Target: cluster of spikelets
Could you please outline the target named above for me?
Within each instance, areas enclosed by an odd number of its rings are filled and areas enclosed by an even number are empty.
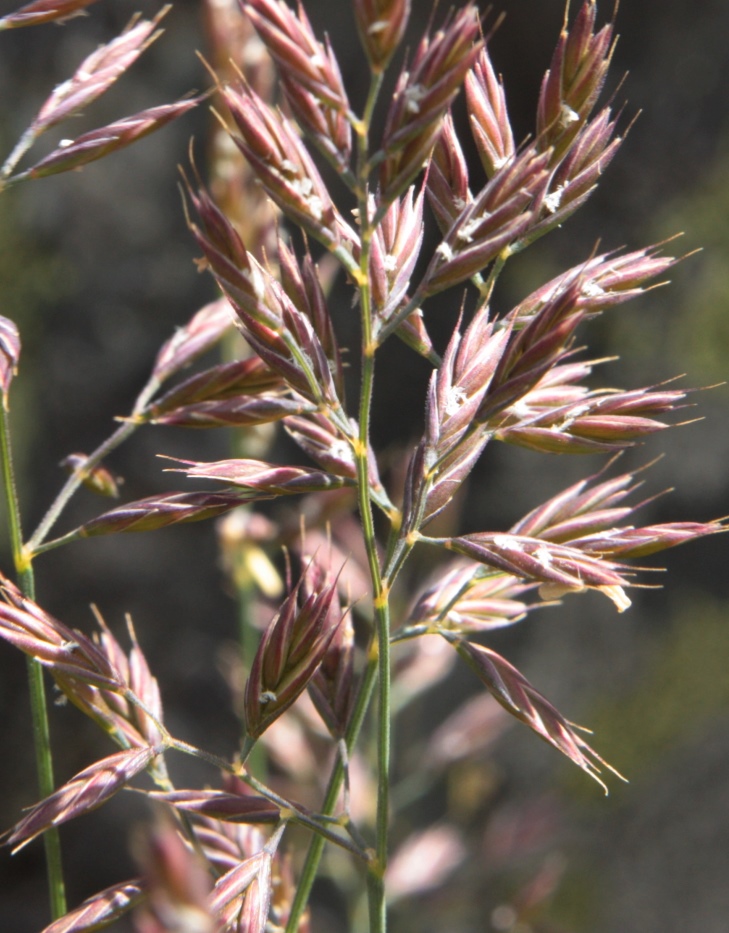
[[[60,506],[27,542],[25,560],[76,538],[157,528],[222,515],[245,503],[340,490],[358,498],[376,624],[364,623],[366,652],[355,642],[346,562],[325,548],[302,553],[300,575],[261,637],[242,697],[246,736],[241,757],[227,762],[176,739],[165,728],[159,690],[130,625],[131,652],[127,655],[101,619],[94,638],[69,629],[3,578],[0,635],[48,668],[62,694],[100,725],[121,749],[88,767],[26,813],[5,839],[17,848],[59,824],[102,804],[146,770],[158,789],[144,792],[177,814],[150,839],[140,857],[145,877],[102,892],[45,929],[47,933],[97,930],[136,906],[138,928],[146,933],[170,928],[171,917],[184,918],[198,930],[308,930],[305,906],[311,879],[298,886],[278,847],[288,823],[298,823],[361,859],[373,875],[384,871],[381,839],[375,857],[346,812],[332,825],[342,775],[377,680],[390,675],[380,663],[386,644],[439,634],[474,671],[499,704],[596,779],[603,762],[574,727],[510,663],[473,637],[520,620],[533,606],[588,589],[598,590],[624,611],[634,572],[626,562],[725,529],[721,523],[631,524],[636,475],[594,476],[561,492],[506,530],[429,538],[426,525],[452,501],[488,444],[498,440],[551,453],[615,453],[667,426],[660,417],[681,407],[687,393],[660,385],[625,391],[584,385],[599,361],[576,359],[575,334],[582,323],[639,294],[675,262],[654,248],[590,256],[497,317],[489,304],[499,273],[509,259],[564,221],[587,200],[621,143],[610,107],[596,110],[613,50],[612,25],[597,29],[595,2],[585,0],[569,29],[564,28],[541,88],[533,137],[521,147],[514,143],[503,85],[493,70],[476,7],[468,2],[426,33],[398,71],[380,132],[372,119],[381,82],[409,24],[410,0],[353,0],[353,9],[373,81],[364,111],[357,115],[350,103],[333,48],[316,37],[304,11],[277,0],[243,0],[242,7],[278,69],[285,107],[277,108],[240,75],[218,86],[227,129],[262,189],[300,236],[300,252],[282,231],[265,254],[247,242],[195,175],[186,184],[191,230],[224,297],[200,312],[162,348],[132,414],[120,430],[127,434],[145,424],[237,428],[279,422],[315,466],[285,466],[252,459],[180,464],[186,476],[223,484],[212,490],[160,495],[116,507],[58,539],[46,540]],[[196,98],[157,108],[70,140],[25,172],[13,173],[17,161],[40,134],[89,104],[125,71],[155,35],[156,23],[142,20],[97,52],[45,103],[22,146],[3,169],[3,186],[74,168],[130,143],[197,104]],[[262,784],[244,765],[254,743],[307,689],[340,754],[322,811],[312,812]],[[424,433],[411,452],[400,491],[382,481],[367,433],[377,349],[393,335],[434,365],[426,394]],[[310,240],[340,268],[356,293],[362,328],[362,388],[354,416],[345,396],[343,355],[319,266],[308,249]],[[390,620],[390,594],[405,560],[422,543],[442,549],[446,560],[411,606]],[[442,357],[427,334],[427,300],[455,286],[468,287],[468,301]],[[171,750],[202,757],[227,775],[221,790],[176,789],[164,763]],[[163,391],[167,382],[219,341],[234,321],[251,351],[246,358],[207,368]],[[90,3],[40,0],[0,20],[2,30],[67,16]],[[482,171],[470,175],[449,107],[462,87]],[[5,404],[21,348],[14,324],[0,320],[0,374]],[[110,492],[101,461],[100,455],[73,458],[66,498],[81,481]],[[434,217],[442,239],[430,256],[423,256],[424,228]],[[389,534],[383,548],[374,539],[372,509],[381,512]],[[323,179],[322,162],[336,171],[336,192]],[[268,837],[253,825],[274,824]]]

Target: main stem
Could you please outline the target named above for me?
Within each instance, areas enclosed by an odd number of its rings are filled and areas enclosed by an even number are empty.
[[[359,505],[373,590],[376,630],[373,647],[376,651],[378,675],[377,758],[377,775],[376,860],[368,873],[368,892],[370,908],[370,928],[373,933],[383,933],[386,929],[386,907],[384,885],[384,875],[387,863],[389,811],[391,730],[390,725],[390,624],[388,592],[383,585],[377,552],[368,482],[368,421],[371,402],[374,371],[374,356],[366,351],[370,344],[369,328],[363,325],[363,364],[359,443],[357,453],[357,472]],[[362,286],[362,306],[363,321],[367,319],[369,308],[369,289]],[[363,244],[363,254],[369,255]]]
[[[24,595],[30,599],[34,598],[34,577],[31,563],[24,554],[19,506],[14,475],[8,416],[4,397],[0,403],[0,445],[2,453],[2,474],[7,510],[10,539],[20,587]],[[27,664],[33,733],[39,789],[42,799],[49,796],[55,791],[55,786],[46,698],[42,667],[36,659],[28,657]],[[46,859],[48,884],[52,918],[57,920],[67,912],[59,832],[57,828],[51,827],[43,836]]]
[[[285,933],[298,933],[299,923],[307,905],[312,886],[316,878],[325,842],[320,836],[315,836],[311,841],[293,901]],[[351,753],[355,746],[370,703],[377,674],[377,659],[369,661],[365,670],[345,737],[348,753]],[[344,776],[344,764],[340,756],[336,761],[321,808],[322,815],[332,815],[338,800]]]
[[[386,910],[384,875],[387,862],[390,779],[390,627],[388,589],[383,583],[377,551],[369,479],[369,428],[374,380],[374,355],[376,350],[369,281],[369,259],[373,229],[369,216],[368,193],[368,139],[372,116],[382,80],[381,75],[373,75],[362,121],[358,126],[358,177],[361,245],[358,279],[360,298],[362,341],[362,373],[359,412],[359,430],[354,450],[357,472],[358,502],[372,583],[376,626],[369,663],[364,674],[345,739],[348,751],[353,749],[371,701],[375,680],[378,684],[378,790],[375,857],[368,871],[368,891],[371,933],[386,933]],[[311,842],[286,927],[286,933],[295,933],[306,906],[324,848],[324,840],[317,835]],[[321,809],[322,814],[333,814],[343,781],[344,767],[340,758],[334,768]]]
[[[369,427],[373,392],[376,343],[374,331],[369,272],[369,258],[374,227],[369,214],[369,135],[373,112],[382,81],[381,75],[375,74],[372,78],[362,121],[358,128],[358,156],[357,175],[359,192],[360,246],[359,282],[362,346],[361,356],[362,366],[359,412],[359,434],[354,450],[357,474],[358,502],[371,580],[376,629],[373,644],[378,673],[377,747],[377,804],[375,858],[368,868],[368,892],[371,933],[384,933],[387,925],[384,880],[388,851],[391,734],[390,725],[390,627],[388,591],[383,583],[377,548],[369,483]]]

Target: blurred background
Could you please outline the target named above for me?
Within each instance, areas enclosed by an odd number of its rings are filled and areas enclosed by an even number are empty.
[[[478,691],[467,670],[456,668],[404,710],[398,732],[417,738],[397,759],[402,808],[395,830],[396,843],[431,824],[446,830],[441,883],[413,894],[405,881],[392,920],[393,931],[571,931],[575,933],[725,933],[729,911],[729,584],[726,540],[715,537],[661,556],[663,589],[635,590],[633,608],[618,617],[607,600],[589,596],[538,612],[488,640],[570,719],[594,729],[593,746],[631,782],[611,782],[610,797],[524,728],[485,723],[480,749],[414,790],[407,781],[447,713]],[[624,112],[623,127],[641,112],[597,193],[573,219],[508,265],[493,304],[502,313],[536,287],[599,249],[643,247],[686,231],[668,250],[693,254],[671,272],[672,283],[606,316],[583,333],[592,356],[622,357],[602,367],[603,383],[633,389],[686,373],[682,386],[713,387],[692,397],[700,421],[663,433],[622,458],[620,470],[637,467],[665,454],[644,477],[646,496],[675,488],[641,512],[643,522],[710,519],[729,513],[729,393],[725,385],[729,347],[729,6],[721,1],[644,0],[623,4],[616,18],[619,40],[606,92]],[[191,137],[203,172],[213,122],[203,106],[159,134],[81,172],[38,181],[5,194],[0,207],[0,312],[18,323],[24,348],[11,396],[16,462],[26,533],[35,527],[65,477],[59,462],[71,452],[92,450],[130,409],[163,341],[216,293],[211,278],[195,270],[196,249],[185,224],[176,166],[187,163]],[[90,630],[94,602],[120,637],[129,612],[163,693],[170,731],[225,756],[236,747],[239,728],[220,657],[238,633],[236,597],[223,568],[212,522],[142,535],[94,539],[52,552],[37,561],[38,603],[68,624]],[[114,0],[62,28],[52,25],[0,34],[0,144],[4,159],[47,96],[96,45],[117,35],[135,11],[154,16],[159,3]],[[504,529],[537,504],[603,465],[603,458],[553,457],[511,448],[489,449],[451,521],[467,531]],[[119,83],[74,124],[74,134],[209,85],[195,50],[210,56],[202,3],[177,1],[165,21],[165,34]],[[508,14],[488,47],[503,77],[517,140],[532,132],[538,89],[563,21],[563,4],[555,0],[501,0],[494,9]],[[71,904],[134,873],[129,827],[150,817],[145,805],[128,796],[62,829]],[[0,828],[9,827],[36,797],[24,658],[0,645]],[[156,454],[210,460],[228,457],[235,442],[228,432],[146,427],[114,455],[107,466],[123,478],[122,497],[128,501],[181,485]],[[380,366],[374,437],[386,460],[420,433],[427,367],[394,344]],[[47,923],[42,846],[36,842],[15,857],[0,851],[0,918],[6,933],[32,933]],[[111,749],[93,725],[68,706],[51,711],[58,780],[64,780]],[[317,31],[328,30],[355,102],[362,98],[363,62],[348,2],[311,0],[305,4]],[[330,879],[317,888],[315,933],[346,930],[342,894]],[[461,297],[448,295],[427,320],[440,347],[452,328]],[[99,513],[107,504],[81,491],[63,517],[63,531]],[[357,340],[348,298],[335,287],[339,332]],[[413,0],[413,42],[428,19],[430,3]],[[0,565],[8,573],[12,563],[2,534]],[[420,852],[421,861],[437,857],[435,837]],[[295,455],[283,446],[271,458]],[[212,780],[192,769],[190,780]],[[613,12],[602,2],[601,23]],[[17,5],[1,0],[3,15]]]

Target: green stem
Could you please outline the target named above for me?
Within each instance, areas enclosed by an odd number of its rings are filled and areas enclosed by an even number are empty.
[[[390,702],[389,617],[388,594],[383,585],[377,552],[372,509],[372,492],[369,487],[369,427],[374,379],[374,355],[376,348],[369,282],[369,256],[373,229],[368,214],[368,137],[372,116],[382,80],[381,75],[373,75],[362,121],[354,125],[358,134],[358,187],[361,246],[359,267],[353,273],[359,284],[362,327],[362,374],[359,410],[359,432],[353,442],[357,471],[358,501],[372,584],[376,619],[376,630],[369,661],[363,677],[345,739],[348,753],[354,748],[369,707],[376,679],[379,685],[378,748],[378,801],[376,857],[369,871],[368,889],[370,893],[370,931],[383,933],[387,927],[383,877],[386,863],[389,800]],[[299,881],[286,928],[286,933],[296,933],[318,871],[325,840],[317,835],[311,842]],[[344,764],[340,756],[333,770],[322,806],[322,815],[332,814],[338,800],[344,776]]]
[[[307,905],[312,887],[316,878],[325,842],[320,836],[316,836],[311,841],[293,901],[285,933],[297,933],[302,916]],[[349,754],[354,749],[371,700],[377,674],[377,659],[373,657],[365,670],[345,738],[346,746]],[[321,815],[329,815],[333,812],[338,800],[344,776],[344,765],[342,759],[338,758],[331,775],[321,810]]]
[[[33,658],[27,658],[27,665],[35,751],[39,790],[42,798],[50,796],[55,791],[55,784],[45,688],[42,668],[38,661]],[[49,895],[53,920],[63,916],[67,911],[61,849],[59,832],[55,826],[46,831],[43,837],[47,868]]]
[[[2,476],[6,502],[11,546],[20,586],[24,596],[34,600],[34,577],[31,563],[23,550],[19,503],[14,475],[8,413],[3,396],[0,419],[0,445],[2,452]],[[42,667],[36,659],[28,657],[27,664],[33,735],[39,788],[42,799],[49,796],[55,791],[55,785],[46,698]],[[59,832],[54,826],[43,834],[52,920],[63,916],[67,911]]]
[[[3,395],[2,414],[0,421],[0,442],[2,450],[2,470],[10,539],[15,566],[20,578],[24,593],[32,598],[33,579],[31,569],[23,558],[22,539],[17,491],[14,475],[8,414]],[[30,588],[30,592],[26,592],[26,587]]]
[[[368,872],[368,886],[371,933],[383,933],[386,929],[386,908],[384,880],[388,851],[391,731],[390,714],[390,695],[391,683],[389,634],[390,630],[389,591],[383,585],[375,534],[371,496],[369,486],[369,427],[373,392],[376,342],[369,276],[369,257],[374,226],[369,216],[368,191],[368,139],[372,116],[382,80],[381,75],[373,75],[358,138],[359,217],[361,239],[359,281],[362,340],[362,368],[359,413],[359,436],[355,451],[359,508],[371,580],[376,629],[374,646],[376,650],[378,672],[377,752],[377,776],[376,857]]]

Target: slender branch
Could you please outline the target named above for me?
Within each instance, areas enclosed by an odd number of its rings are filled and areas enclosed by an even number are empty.
[[[26,551],[27,559],[33,559],[38,556],[65,545],[81,538],[80,529],[76,528],[74,530],[31,549],[28,545]]]
[[[423,296],[419,289],[415,293],[403,307],[392,317],[388,321],[382,328],[379,334],[379,344],[383,343],[411,314],[419,308],[423,300]]]
[[[131,418],[123,422],[93,453],[88,456],[83,464],[71,474],[26,545],[26,552],[32,555],[42,553],[41,547],[51,529],[60,516],[67,503],[83,482],[85,474],[96,466],[138,429],[140,422],[133,417],[140,414],[159,388],[160,383],[153,377],[141,392],[134,406]],[[54,541],[54,547],[66,542],[67,537],[65,536]]]
[[[240,776],[240,768],[221,757],[191,744],[169,736],[168,745],[170,748],[200,759],[225,773],[231,774],[235,776]]]
[[[479,292],[478,309],[489,302],[496,282],[507,260],[516,250],[515,246],[506,246],[493,263],[488,276],[485,280],[481,272],[477,273],[469,279]],[[412,313],[418,309],[425,300],[419,287],[414,294],[387,323],[381,330],[379,336],[379,342],[383,343]]]
[[[9,187],[8,181],[17,164],[30,149],[34,144],[37,138],[37,133],[33,127],[29,127],[23,134],[10,154],[5,161],[0,171],[0,179],[2,183],[0,186],[0,191],[4,188]]]
[[[512,253],[511,249],[508,245],[501,252],[493,263],[488,276],[485,281],[479,273],[478,282],[474,277],[473,281],[479,289],[480,294],[477,308],[481,308],[490,301],[496,282],[508,259]]]
[[[282,810],[285,818],[304,826],[319,836],[325,841],[329,841],[345,849],[361,860],[367,860],[367,854],[358,846],[340,834],[329,829],[319,820],[315,814],[309,814],[296,805],[277,794],[250,774],[242,775],[242,779],[261,795],[275,804]]]
[[[432,633],[432,623],[426,623],[424,624],[412,625],[399,628],[391,637],[391,644],[395,644],[401,642]]]
[[[295,821],[305,826],[326,841],[335,843],[360,859],[367,859],[367,854],[359,847],[340,834],[330,830],[319,821],[316,814],[307,813],[294,803],[280,796],[248,772],[242,773],[240,768],[212,753],[170,736],[167,740],[168,747],[202,760],[225,772],[238,776],[260,794],[280,808],[286,814],[285,818]]]
[[[448,601],[441,608],[437,615],[430,621],[426,623],[402,627],[390,638],[392,644],[428,634],[440,633],[442,624],[451,610],[456,604],[468,591],[476,580],[484,579],[488,574],[480,574],[477,569],[470,578],[465,580]]]

